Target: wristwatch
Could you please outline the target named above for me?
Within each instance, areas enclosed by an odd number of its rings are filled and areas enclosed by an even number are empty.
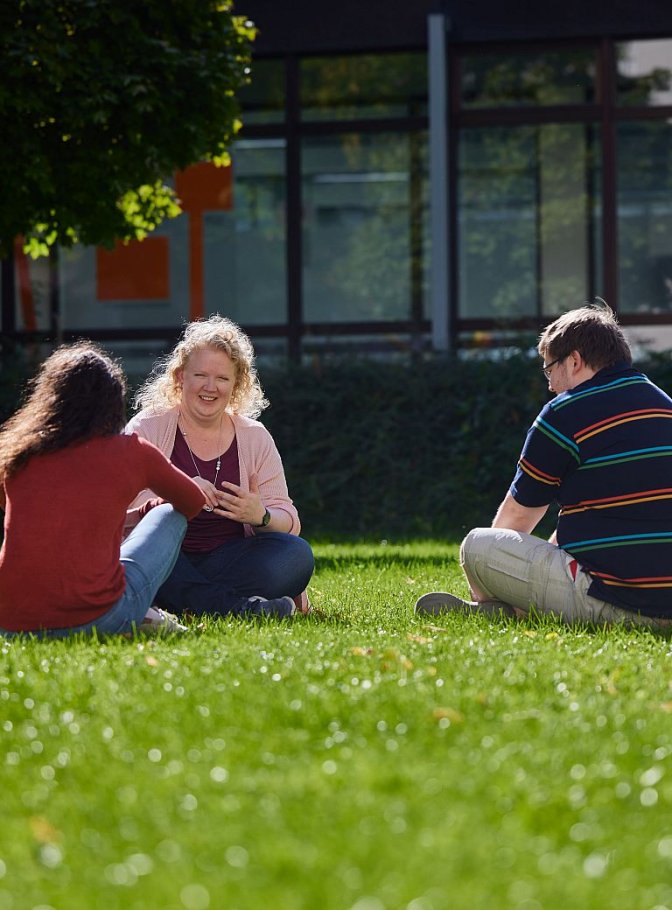
[[[270,522],[271,518],[271,514],[266,507],[265,513],[260,523],[253,526],[257,528],[267,527]]]

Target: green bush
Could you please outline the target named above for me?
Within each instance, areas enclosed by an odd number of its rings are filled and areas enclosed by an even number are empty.
[[[545,385],[537,365],[521,355],[505,362],[463,362],[449,357],[407,366],[389,362],[334,363],[324,367],[293,369],[285,373],[263,374],[265,389],[272,405],[261,417],[274,436],[283,457],[290,491],[298,506],[307,535],[410,535],[460,530],[475,523],[488,521],[508,486],[526,428],[545,399]]]
[[[271,405],[262,415],[282,454],[290,492],[299,510],[307,537],[408,537],[437,534],[459,534],[473,526],[488,524],[510,484],[526,431],[549,395],[538,359],[521,354],[503,360],[463,360],[456,357],[435,358],[410,364],[387,361],[343,360],[262,372],[262,381]],[[3,351],[0,415],[4,421],[18,405],[21,391],[37,363],[26,352],[6,344]],[[672,353],[653,355],[640,366],[661,388],[672,392]]]
[[[550,395],[537,358],[520,355],[502,361],[438,359],[409,365],[387,362],[339,362],[324,366],[295,368],[285,372],[263,373],[264,388],[272,406],[261,417],[276,439],[285,466],[290,492],[299,509],[306,536],[407,536],[461,532],[471,527],[489,523],[512,478],[527,429]],[[642,366],[661,387],[672,390],[672,357],[659,355]]]

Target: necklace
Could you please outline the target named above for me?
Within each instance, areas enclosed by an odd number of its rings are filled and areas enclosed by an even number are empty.
[[[207,479],[202,477],[197,464],[195,458],[188,441],[188,435],[181,426],[180,429],[190,455],[193,464],[197,474],[202,479]],[[215,473],[213,481],[213,485],[216,486],[217,481],[221,465],[221,453],[217,456],[215,468]],[[214,509],[214,507],[210,505],[205,505],[204,510],[211,513]],[[219,437],[220,449],[221,447],[221,430],[222,422],[220,418]],[[179,417],[182,417],[181,412]]]

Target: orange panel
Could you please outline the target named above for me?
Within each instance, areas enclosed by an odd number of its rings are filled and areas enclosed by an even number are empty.
[[[177,173],[175,179],[175,188],[183,209],[189,213],[202,212],[208,210],[225,210],[233,208],[232,189],[232,171],[230,166],[224,167],[218,167],[208,162],[202,162],[191,166],[184,170]]]
[[[142,241],[134,241],[125,245],[119,241],[112,251],[99,247],[96,252],[97,268],[97,299],[101,301],[114,300],[129,300],[168,299],[170,295],[169,262],[169,246],[167,237],[149,237]]]
[[[29,264],[23,249],[23,237],[17,237],[14,244],[14,254],[23,322],[23,328],[27,331],[33,331],[37,329],[37,320]]]

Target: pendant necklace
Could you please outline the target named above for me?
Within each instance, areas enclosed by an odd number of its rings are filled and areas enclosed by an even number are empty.
[[[188,441],[188,435],[181,426],[180,428],[193,464],[199,478],[204,479],[200,473],[199,469]],[[215,468],[215,473],[213,481],[213,485],[215,486],[218,478],[221,465],[221,453],[217,456]],[[214,507],[209,504],[203,507],[206,512],[213,512]],[[221,431],[222,419],[220,419],[219,438],[220,446],[221,444]],[[180,416],[184,424],[184,420],[180,411]]]

